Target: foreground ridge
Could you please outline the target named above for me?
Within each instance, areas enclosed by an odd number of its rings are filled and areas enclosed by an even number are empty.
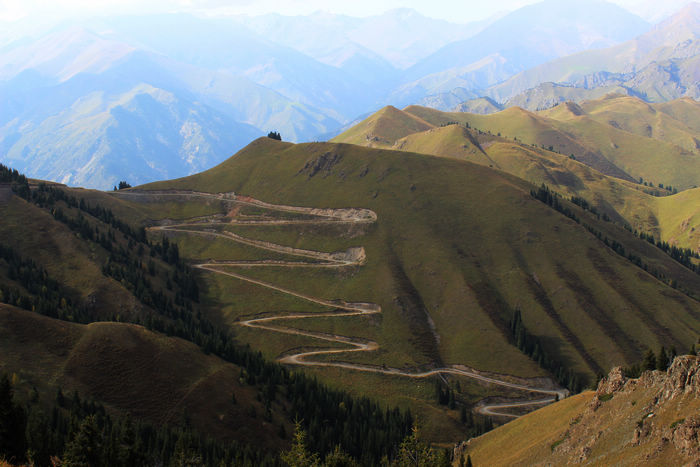
[[[233,193],[211,193],[177,190],[144,191],[130,190],[117,193],[121,196],[132,197],[167,196],[216,199],[229,202],[234,205],[252,206],[273,211],[293,213],[313,217],[296,219],[264,218],[255,217],[237,218],[236,214],[226,216],[218,215],[197,217],[182,221],[164,220],[160,225],[149,227],[150,231],[173,232],[221,238],[261,249],[307,259],[298,261],[260,260],[210,260],[193,265],[200,269],[234,278],[334,309],[328,312],[300,313],[267,316],[242,320],[236,323],[240,326],[274,332],[308,337],[349,346],[341,349],[325,349],[293,353],[277,358],[281,364],[321,367],[332,367],[372,373],[417,378],[450,374],[474,379],[486,383],[532,393],[545,395],[549,397],[521,401],[478,405],[477,412],[485,415],[515,418],[519,416],[501,411],[508,408],[542,406],[568,396],[569,390],[534,387],[510,382],[481,374],[474,370],[462,366],[454,365],[422,371],[408,371],[402,369],[345,362],[331,362],[311,360],[313,356],[375,351],[379,349],[379,343],[364,339],[299,329],[272,324],[279,321],[311,318],[361,316],[379,314],[383,311],[378,304],[324,299],[307,295],[221,268],[241,266],[250,267],[276,267],[337,268],[360,266],[366,262],[364,247],[355,247],[342,252],[329,253],[295,248],[245,237],[231,232],[217,232],[213,227],[222,225],[258,225],[343,224],[374,223],[377,219],[377,214],[368,209],[360,208],[323,209],[273,204]],[[204,230],[195,230],[203,227],[212,227]]]

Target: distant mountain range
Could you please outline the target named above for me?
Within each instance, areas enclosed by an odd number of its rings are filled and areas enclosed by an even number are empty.
[[[472,98],[488,95],[495,110],[508,99],[545,81],[560,81],[559,76],[527,71],[549,66],[569,54],[588,50],[594,62],[608,50],[649,30],[647,22],[611,3],[556,2],[548,0],[487,21],[463,25],[427,18],[409,9],[393,10],[379,16],[358,18],[320,13],[304,17],[269,15],[257,17],[202,18],[181,14],[112,18],[61,26],[38,38],[26,38],[0,48],[0,159],[32,176],[105,189],[126,178],[131,184],[190,174],[221,161],[255,137],[274,130],[290,141],[310,141],[337,134],[340,129],[388,104],[400,106],[418,103],[448,110]],[[601,80],[612,90],[630,88],[628,70],[613,70]],[[695,95],[669,89],[660,96]],[[686,39],[680,31],[664,43]],[[694,76],[692,69],[684,72],[684,84]],[[653,29],[649,41],[658,40]],[[653,82],[651,69],[645,76]]]
[[[542,110],[566,101],[580,101],[598,98],[610,93],[635,96],[650,102],[661,102],[683,97],[700,98],[700,3],[691,3],[676,14],[660,23],[646,33],[632,40],[604,49],[587,51],[553,60],[520,73],[499,84],[482,91],[479,95],[491,98],[495,105],[486,110],[495,111],[515,105],[531,110]],[[435,96],[424,104],[443,109],[454,108],[453,101]],[[469,99],[456,108],[463,111],[478,108],[478,102],[470,103]]]

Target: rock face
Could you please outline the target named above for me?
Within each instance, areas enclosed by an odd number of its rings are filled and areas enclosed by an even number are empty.
[[[693,395],[696,397],[700,397],[700,359],[697,357],[686,356],[676,358],[668,369],[660,400],[665,401],[685,395]]]
[[[700,441],[699,437],[700,429],[700,416],[694,415],[687,419],[676,427],[673,431],[671,439],[675,447],[684,454],[695,458],[696,462],[700,462]]]
[[[606,456],[617,459],[621,451],[624,458],[629,456],[630,464],[688,465],[700,466],[700,358],[693,356],[681,356],[676,358],[666,372],[648,371],[636,379],[626,378],[621,367],[617,367],[601,380],[593,398],[576,422],[563,436],[564,440],[553,451],[554,459],[548,460],[556,465],[561,458],[569,463],[605,463]],[[629,440],[613,445],[610,439]],[[611,455],[615,450],[619,453]]]
[[[599,396],[604,396],[619,391],[624,387],[627,380],[624,375],[621,367],[615,367],[609,374],[609,375],[601,380],[598,386],[596,393]]]

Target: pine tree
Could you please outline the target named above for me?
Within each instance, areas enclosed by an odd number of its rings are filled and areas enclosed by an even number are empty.
[[[412,432],[401,444],[397,458],[393,465],[400,467],[432,467],[441,464],[440,459],[436,452],[418,439],[418,428],[414,425]]]
[[[656,357],[651,349],[648,349],[644,357],[643,361],[642,366],[644,370],[655,370],[657,366]]]
[[[470,455],[468,455],[467,458],[466,467],[473,467],[472,461]]]
[[[50,420],[41,412],[37,410],[32,410],[28,418],[27,429],[27,454],[29,464],[39,466],[50,465],[50,458],[54,447],[52,442]]]
[[[20,463],[24,461],[26,449],[26,440],[25,436],[26,426],[26,414],[24,410],[14,402],[14,391],[11,383],[7,375],[3,374],[0,378],[0,458],[4,458],[15,463]]]
[[[62,465],[66,467],[91,467],[101,465],[100,458],[100,452],[101,438],[94,415],[90,415],[83,420],[78,430],[66,447],[63,460]]]
[[[282,461],[290,467],[318,467],[320,464],[320,460],[317,453],[312,454],[307,450],[306,441],[307,433],[303,430],[299,421],[296,421],[294,437],[291,448],[290,449],[281,453],[280,457]]]
[[[339,445],[336,445],[335,449],[329,454],[325,457],[324,467],[358,467],[358,463],[348,454],[341,449]]]
[[[657,359],[657,367],[656,369],[660,371],[666,371],[668,367],[669,363],[669,358],[667,354],[664,346],[662,346],[659,351],[659,353]]]
[[[194,443],[183,434],[179,438],[175,446],[174,456],[171,460],[170,465],[174,467],[196,467],[204,465],[202,457],[194,445]]]

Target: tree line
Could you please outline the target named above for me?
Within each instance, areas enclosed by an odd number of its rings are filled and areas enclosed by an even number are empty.
[[[76,391],[68,398],[59,387],[53,400],[42,401],[35,389],[30,401],[23,406],[15,400],[13,387],[7,375],[3,374],[0,378],[0,457],[14,464],[27,463],[37,467],[48,467],[58,465],[66,467],[99,467],[104,466],[125,467],[154,465],[169,466],[208,466],[231,465],[248,467],[261,466],[282,466],[280,459],[268,451],[235,442],[224,442],[200,434],[186,424],[176,427],[162,425],[158,426],[125,416],[111,416],[100,403],[81,398]]]
[[[558,383],[567,388],[572,393],[579,393],[583,388],[585,381],[581,378],[571,369],[567,369],[565,365],[546,351],[539,338],[528,331],[523,322],[520,309],[516,308],[509,323],[509,327],[514,345],[523,353],[529,357],[541,367],[549,372],[554,376]]]
[[[461,387],[458,380],[452,386],[446,383],[440,378],[435,378],[435,398],[437,403],[441,405],[446,406],[451,410],[459,410],[460,416],[460,421],[466,429],[466,436],[469,438],[479,436],[493,429],[494,426],[491,418],[473,413],[472,408],[460,400]]]
[[[89,322],[90,318],[85,308],[74,304],[68,292],[54,279],[48,273],[45,269],[37,265],[35,261],[21,256],[12,248],[0,243],[0,264],[5,263],[8,279],[18,284],[26,293],[19,288],[6,284],[0,283],[0,302],[16,306],[30,311],[34,311],[50,317],[83,323]]]
[[[561,195],[549,189],[546,185],[542,184],[540,188],[531,190],[530,193],[532,197],[546,204],[581,225],[619,255],[626,258],[634,264],[670,286],[679,290],[692,298],[698,299],[693,292],[679,286],[675,279],[666,277],[663,273],[645,263],[640,256],[626,250],[622,244],[614,239],[609,239],[593,226],[584,222],[569,208],[560,202]],[[683,249],[670,245],[666,242],[655,242],[652,235],[638,232],[626,224],[622,227],[639,238],[646,240],[669,255],[673,259],[695,273],[700,274],[700,267],[692,262],[691,258],[700,258],[698,254],[689,249]],[[581,202],[582,198],[576,198],[576,203],[585,210],[589,210],[600,219],[601,215],[586,203]],[[604,213],[602,219],[608,222],[613,221]]]
[[[664,346],[660,346],[656,354],[651,348],[648,348],[643,357],[642,361],[623,368],[623,373],[626,377],[633,378],[637,378],[645,371],[653,370],[666,371],[678,354],[676,347],[671,347],[668,351]],[[685,355],[697,355],[696,347],[694,343]]]

